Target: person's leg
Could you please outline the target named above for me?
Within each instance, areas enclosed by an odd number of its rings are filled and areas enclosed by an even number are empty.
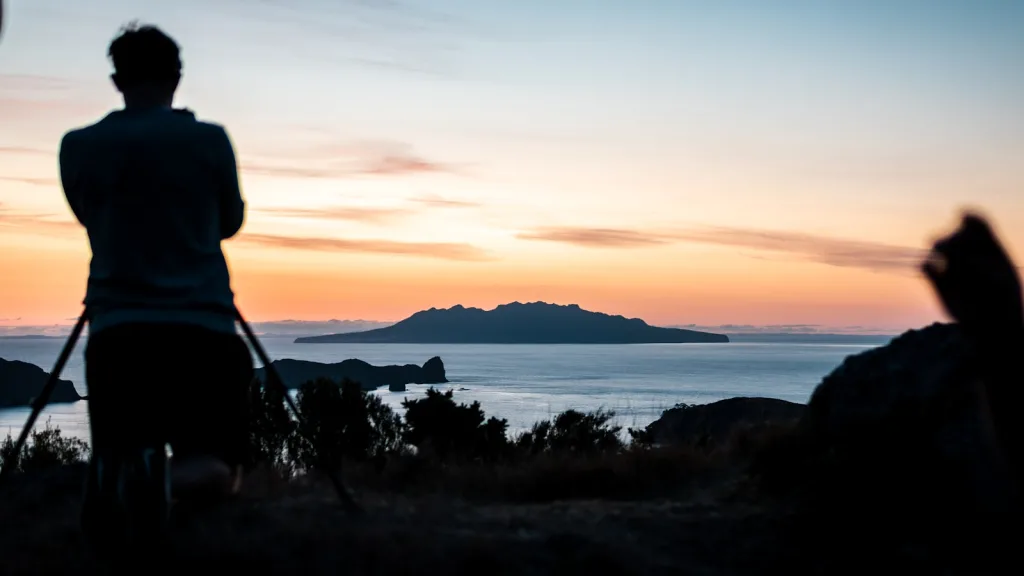
[[[187,344],[180,348],[179,381],[171,390],[174,419],[167,423],[174,455],[172,467],[175,493],[186,498],[193,492],[205,492],[214,495],[237,488],[229,485],[237,479],[232,474],[244,463],[248,450],[248,387],[253,375],[253,362],[248,348],[239,336],[215,332],[196,327],[181,327],[178,332],[182,342]]]
[[[93,451],[100,454],[116,453],[161,445],[167,440],[160,429],[161,419],[160,393],[172,383],[171,375],[162,365],[161,349],[166,345],[158,326],[137,324],[112,327],[88,338],[85,354],[86,380]]]
[[[120,556],[128,549],[145,547],[162,534],[167,517],[169,479],[164,456],[166,437],[161,428],[159,394],[168,384],[160,367],[161,335],[156,327],[144,325],[113,326],[90,336],[86,344],[85,358],[92,450],[82,512],[83,529],[100,554],[108,558]]]

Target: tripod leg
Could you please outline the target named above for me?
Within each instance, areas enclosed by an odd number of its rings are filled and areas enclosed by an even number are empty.
[[[281,390],[286,403],[297,419],[299,431],[312,443],[312,439],[305,435],[308,429],[304,419],[291,397],[288,390],[272,362],[239,310],[236,309],[236,317],[246,336],[266,370],[268,384],[272,383]],[[325,465],[321,466],[328,475],[339,498],[343,504],[350,512],[361,513],[362,509],[344,484],[337,472],[332,466]]]
[[[57,384],[60,375],[76,344],[87,321],[87,311],[83,311],[68,338],[40,394],[33,400],[31,413],[17,440],[13,454],[15,458],[19,456],[36,421],[48,402],[51,395]],[[10,466],[5,465],[0,471],[0,481],[4,480],[9,474]]]

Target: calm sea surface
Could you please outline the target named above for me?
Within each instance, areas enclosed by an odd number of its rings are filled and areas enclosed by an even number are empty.
[[[413,345],[391,344],[294,344],[294,336],[281,337],[269,336],[261,339],[271,359],[292,358],[329,363],[355,357],[374,364],[421,364],[434,355],[443,358],[450,384],[439,388],[454,388],[458,402],[479,401],[487,414],[507,418],[512,429],[519,430],[568,408],[588,410],[599,408],[615,410],[623,426],[643,426],[657,418],[663,410],[679,402],[704,403],[735,396],[764,396],[805,403],[818,382],[846,357],[885,343],[885,337],[871,343],[848,344],[795,342],[784,339],[767,342],[743,341],[742,336],[727,344],[607,345]],[[30,362],[50,371],[64,343],[63,339],[0,339],[0,358]],[[48,406],[36,426],[43,426],[48,419],[66,433],[88,439],[87,402]],[[0,410],[0,436],[17,435],[29,412],[27,408]],[[83,345],[81,341],[63,373],[84,395]],[[397,409],[404,398],[421,396],[427,387],[412,385],[404,393],[375,392]]]

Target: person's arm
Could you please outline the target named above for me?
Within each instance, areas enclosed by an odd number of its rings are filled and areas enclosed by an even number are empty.
[[[218,184],[220,193],[220,225],[221,239],[227,239],[233,237],[241,228],[244,221],[245,209],[245,203],[242,197],[239,183],[237,163],[233,145],[227,133],[224,129],[217,130],[218,138],[218,161],[217,172],[219,176]]]
[[[66,199],[77,220],[84,225],[84,204],[86,200],[79,178],[80,163],[76,155],[76,140],[73,132],[68,132],[62,138],[58,154],[59,172],[61,185]]]

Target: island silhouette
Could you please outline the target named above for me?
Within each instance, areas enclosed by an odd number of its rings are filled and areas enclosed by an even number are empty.
[[[727,343],[730,339],[726,335],[676,328],[654,327],[639,319],[584,310],[576,304],[562,305],[541,302],[525,303],[513,302],[488,310],[457,305],[446,309],[433,308],[419,312],[391,326],[365,331],[296,338],[295,343],[367,343],[490,344],[635,344],[658,343]]]
[[[15,360],[6,360],[0,357],[0,409],[6,408],[30,406],[35,398],[41,392],[50,374],[38,366],[26,362]],[[60,378],[49,399],[49,404],[72,403],[84,399],[78,393],[71,381]]]
[[[393,389],[404,390],[407,384],[444,384],[448,382],[443,361],[438,357],[433,357],[421,366],[413,364],[401,365],[375,366],[358,359],[349,359],[336,363],[324,363],[292,359],[279,359],[272,362],[285,386],[290,389],[298,389],[304,383],[323,378],[339,382],[347,379],[359,383],[363,390],[374,390],[382,386],[388,386]],[[266,381],[267,376],[265,367],[255,369],[255,377],[262,382]]]

